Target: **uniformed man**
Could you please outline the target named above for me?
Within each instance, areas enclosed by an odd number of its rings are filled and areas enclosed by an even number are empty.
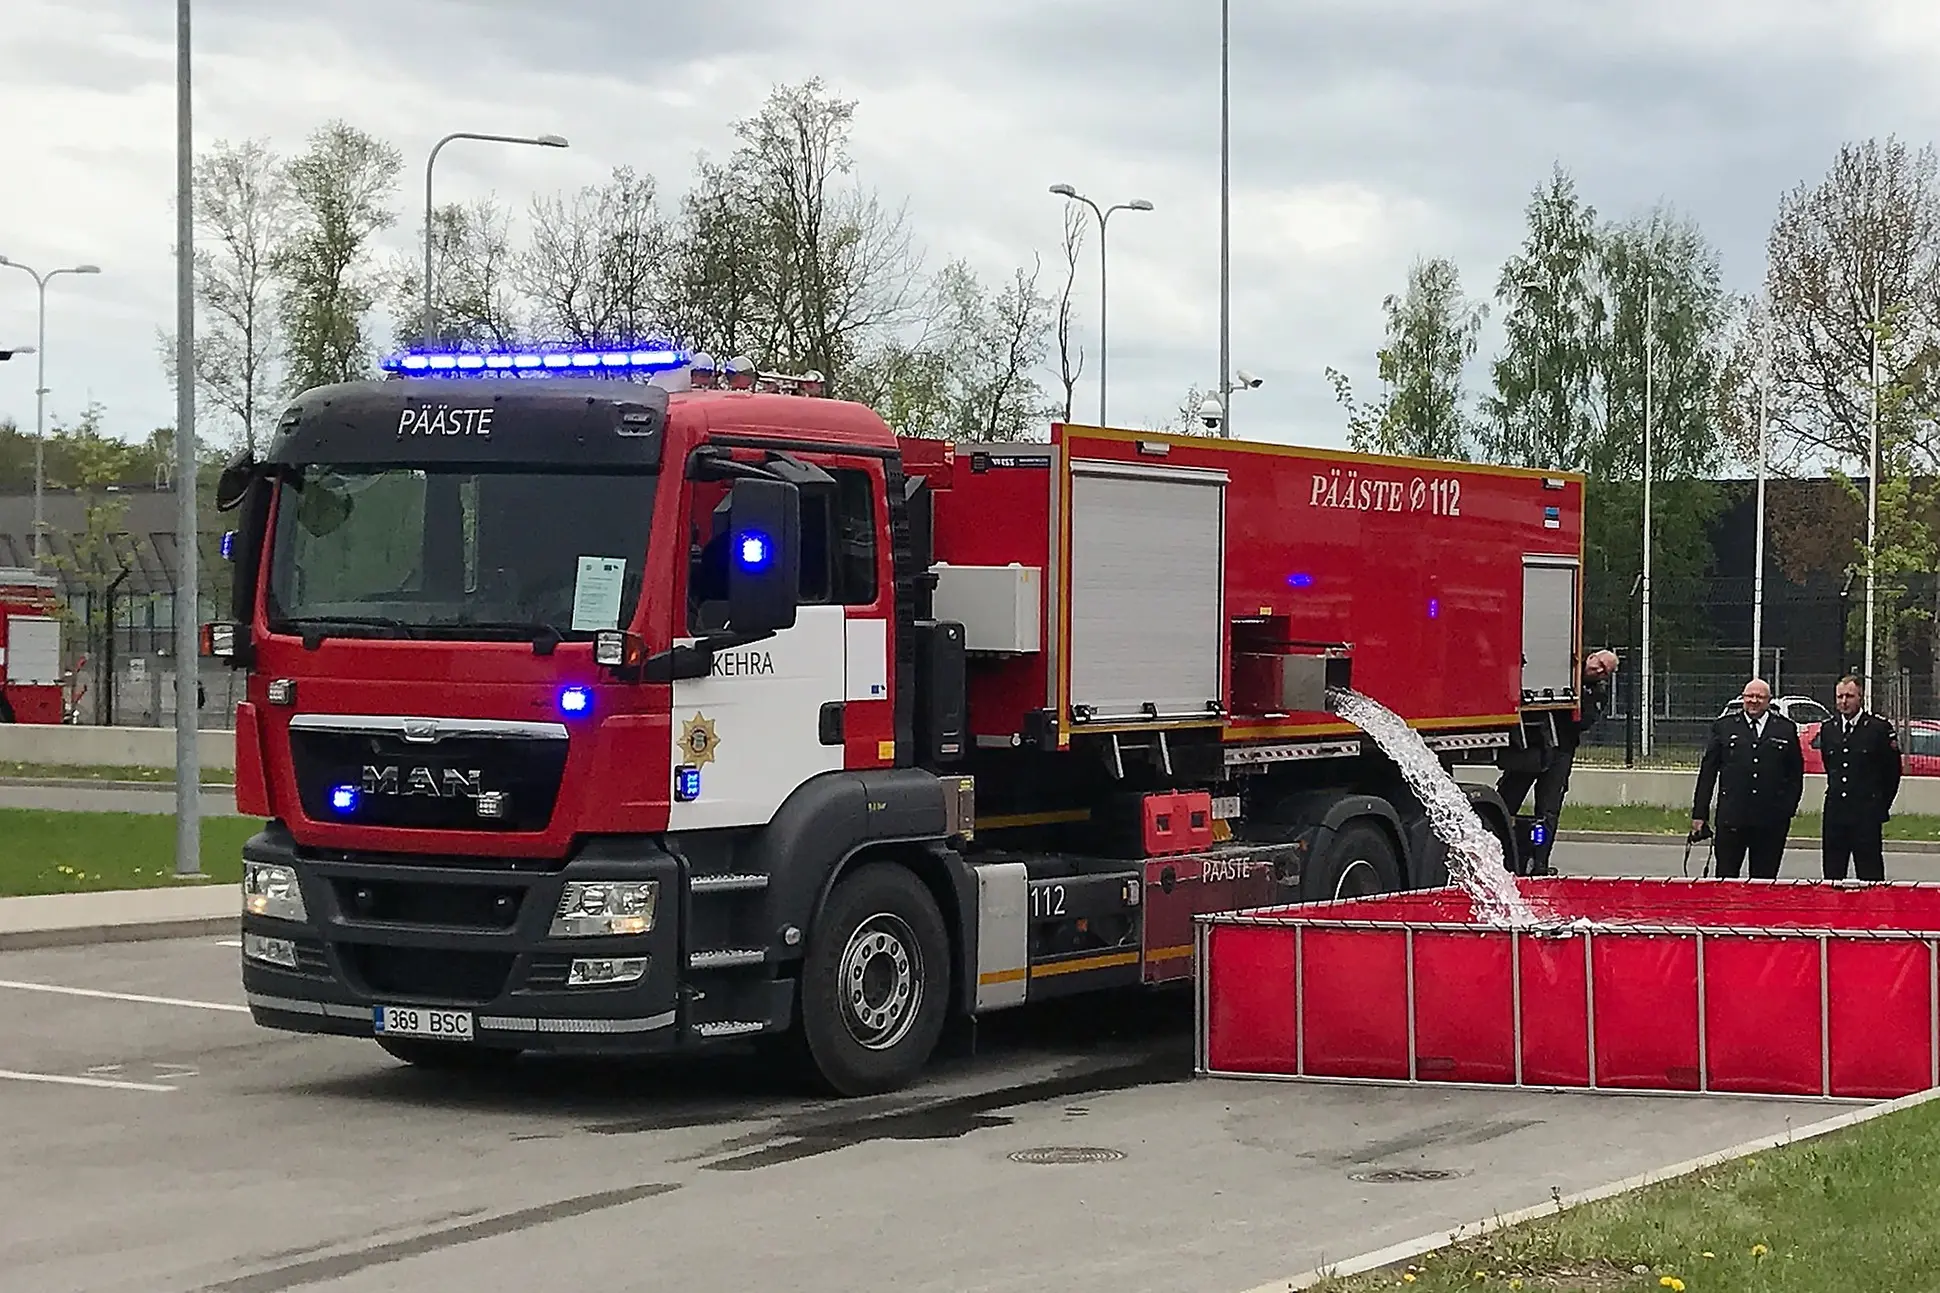
[[[1741,693],[1743,712],[1716,719],[1699,769],[1692,816],[1693,837],[1710,827],[1712,791],[1718,791],[1715,832],[1718,876],[1735,879],[1748,855],[1752,879],[1776,879],[1790,827],[1803,792],[1803,757],[1798,726],[1783,715],[1770,712],[1771,688],[1763,679],[1751,679]]]
[[[1544,842],[1520,872],[1539,875],[1550,873],[1549,859],[1581,736],[1599,721],[1609,707],[1611,682],[1619,666],[1619,656],[1607,649],[1590,652],[1582,667],[1579,714],[1552,715],[1554,726],[1540,729],[1528,745],[1510,755],[1496,788],[1512,814],[1519,811],[1524,797],[1534,788],[1534,814],[1544,827]]]
[[[1889,816],[1902,776],[1902,759],[1896,731],[1890,722],[1863,709],[1859,680],[1850,676],[1839,680],[1835,692],[1836,716],[1822,723],[1811,744],[1821,752],[1827,778],[1821,853],[1825,879],[1845,880],[1849,861],[1859,880],[1884,880],[1882,826]]]

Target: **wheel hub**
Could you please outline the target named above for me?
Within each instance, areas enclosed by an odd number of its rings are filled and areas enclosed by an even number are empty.
[[[862,922],[851,936],[841,958],[839,988],[843,1022],[856,1043],[870,1050],[888,1049],[900,1041],[914,1023],[923,992],[923,969],[917,943],[909,927],[901,919],[883,912]]]

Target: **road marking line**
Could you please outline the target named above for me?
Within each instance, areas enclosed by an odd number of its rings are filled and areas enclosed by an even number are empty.
[[[173,1086],[151,1083],[88,1077],[38,1074],[6,1070],[0,1070],[0,1079],[37,1083],[68,1085],[96,1088],[161,1092],[172,1092],[179,1089]]]
[[[0,980],[0,988],[150,1004],[165,1005],[225,1012],[248,1013],[248,1006],[241,1005],[87,989],[20,981]]]
[[[214,940],[217,945],[232,948],[242,948],[242,941],[239,939],[220,939]]]
[[[1245,1293],[1297,1293],[1321,1282],[1379,1270],[1470,1239],[1571,1210],[1580,1206],[1706,1170],[1769,1150],[1812,1139],[1939,1099],[1940,1088],[1930,1088],[1811,1124],[1613,1182],[1518,1211],[1445,1229],[1255,1287]]]

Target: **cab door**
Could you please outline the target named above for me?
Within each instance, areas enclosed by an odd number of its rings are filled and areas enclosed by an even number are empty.
[[[794,790],[817,775],[850,767],[851,734],[875,731],[871,708],[889,709],[887,616],[871,617],[887,596],[877,537],[881,465],[835,455],[795,454],[828,474],[833,484],[802,487],[800,600],[795,624],[760,642],[716,652],[708,677],[674,682],[671,733],[675,789],[668,827],[679,830],[764,825]],[[683,644],[690,645],[725,622],[725,482],[686,482],[682,520],[689,547]],[[879,721],[887,734],[894,726],[886,717]]]

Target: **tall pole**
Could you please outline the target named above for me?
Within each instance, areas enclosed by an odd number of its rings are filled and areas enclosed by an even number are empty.
[[[453,132],[438,140],[431,150],[426,163],[425,174],[423,303],[421,344],[430,345],[435,325],[433,298],[433,169],[439,153],[446,144],[461,139],[564,149],[570,145],[563,137],[552,134],[529,137],[470,132]]]
[[[38,301],[36,388],[36,408],[32,554],[36,571],[44,568],[44,405],[47,386],[45,370],[46,290],[47,278],[36,274]]]
[[[60,274],[99,274],[99,267],[91,264],[59,268],[42,273],[22,263],[0,256],[0,267],[15,268],[29,275],[36,283],[38,310],[36,357],[36,409],[32,553],[36,569],[44,564],[44,414],[45,396],[48,392],[45,369],[46,289],[49,281]]]
[[[1869,439],[1867,505],[1867,546],[1865,636],[1863,655],[1864,687],[1863,692],[1869,705],[1877,707],[1877,698],[1874,693],[1875,647],[1875,584],[1877,529],[1877,488],[1880,465],[1879,420],[1879,367],[1880,289],[1877,263],[1873,272],[1870,376]]]
[[[1230,335],[1231,313],[1230,268],[1230,0],[1221,0],[1220,13],[1221,80],[1220,99],[1220,141],[1221,163],[1220,190],[1220,373],[1221,435],[1229,438],[1231,433],[1231,404]]]
[[[1083,204],[1091,210],[1098,223],[1100,264],[1099,425],[1107,425],[1107,338],[1106,241],[1109,217],[1118,210],[1152,211],[1152,203],[1142,198],[1103,208],[1068,183],[1051,185],[1048,192]]]
[[[197,538],[197,469],[194,427],[194,269],[193,144],[191,109],[191,0],[177,0],[178,50],[177,228],[176,232],[177,292],[175,473],[177,508],[177,576],[173,607],[175,680],[177,836],[175,873],[179,878],[200,876],[199,651],[198,643],[199,589]]]
[[[1645,356],[1643,430],[1643,492],[1641,592],[1642,688],[1641,753],[1648,759],[1653,747],[1654,699],[1652,645],[1652,576],[1653,410],[1654,338],[1654,271],[1647,281],[1645,332]]]
[[[1106,231],[1109,213],[1099,214],[1100,297],[1099,340],[1099,407],[1098,422],[1101,427],[1108,426],[1107,415],[1107,375],[1108,353],[1107,322],[1107,284]]]
[[[1762,630],[1764,603],[1767,462],[1768,396],[1770,365],[1768,325],[1761,310],[1758,419],[1756,431],[1757,473],[1754,572],[1754,601],[1752,631],[1752,676],[1761,676],[1762,660]]]

